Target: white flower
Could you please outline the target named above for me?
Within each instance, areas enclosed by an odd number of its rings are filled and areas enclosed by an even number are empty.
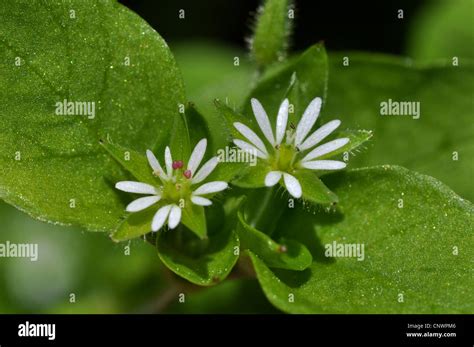
[[[195,147],[190,157],[186,168],[181,160],[173,161],[170,149],[166,146],[165,153],[165,165],[166,171],[162,168],[158,160],[153,153],[148,149],[146,153],[149,164],[153,170],[153,174],[159,178],[162,183],[156,186],[145,183],[133,181],[123,181],[116,183],[115,187],[120,190],[127,192],[139,194],[147,194],[147,196],[134,200],[126,207],[126,211],[131,212],[136,212],[144,210],[160,201],[165,204],[158,209],[153,218],[151,225],[151,230],[155,232],[159,230],[167,222],[169,228],[173,229],[180,223],[182,214],[181,207],[190,202],[196,205],[204,206],[208,206],[212,204],[211,200],[204,196],[225,190],[228,186],[227,182],[219,181],[215,181],[196,186],[208,177],[218,164],[218,157],[214,157],[209,160],[198,170],[198,168],[204,156],[207,145],[207,139],[201,139]]]
[[[337,150],[349,143],[349,138],[339,138],[316,147],[321,141],[329,135],[342,123],[338,120],[334,120],[327,123],[308,136],[318,117],[321,107],[321,98],[318,97],[312,100],[304,112],[295,130],[287,129],[289,101],[285,99],[280,105],[276,121],[275,133],[273,133],[270,121],[261,103],[256,99],[251,99],[251,104],[255,117],[260,129],[267,141],[271,146],[271,151],[254,131],[244,124],[237,122],[232,125],[245,137],[248,142],[234,138],[234,144],[243,150],[256,154],[258,158],[267,162],[271,170],[265,177],[265,185],[269,187],[276,185],[283,178],[284,184],[288,191],[293,197],[298,198],[302,197],[302,189],[298,179],[293,175],[299,170],[305,169],[312,170],[336,170],[346,168],[345,162],[331,160],[316,160]],[[286,133],[286,141],[283,141]]]

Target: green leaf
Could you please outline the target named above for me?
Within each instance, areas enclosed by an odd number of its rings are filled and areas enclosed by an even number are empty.
[[[157,183],[157,178],[153,175],[151,167],[150,167],[147,159],[144,155],[137,152],[115,144],[111,142],[107,141],[100,141],[101,144],[112,157],[126,170],[133,175],[136,180],[154,185]]]
[[[288,96],[290,103],[294,105],[294,113],[289,115],[289,121],[296,124],[302,115],[303,111],[307,107],[311,100],[318,96],[325,100],[328,74],[328,66],[326,52],[322,44],[317,44],[312,46],[300,55],[276,67],[264,75],[251,92],[247,100],[244,105],[244,113],[249,119],[254,117],[251,109],[250,98],[256,98],[261,102],[267,113],[273,125],[275,125],[278,109],[282,101]]]
[[[145,210],[134,213],[128,214],[126,218],[122,221],[116,229],[111,235],[112,240],[116,242],[124,241],[139,237],[147,234],[151,232],[151,226],[152,220],[154,215],[161,206],[162,208],[162,204],[158,203],[150,207]]]
[[[371,142],[371,148],[362,155],[352,158],[349,165],[353,167],[383,164],[397,164],[435,177],[447,184],[463,197],[474,200],[474,186],[472,182],[474,147],[474,129],[472,100],[470,96],[474,94],[474,65],[465,62],[457,66],[448,65],[418,66],[398,58],[357,53],[345,53],[332,56],[331,61],[328,103],[322,112],[328,121],[337,115],[344,127],[370,129],[374,130],[374,136]],[[414,120],[412,116],[380,115],[381,103],[391,101],[403,101],[420,102],[420,118]],[[350,66],[342,66],[342,56],[350,57]]]
[[[240,211],[238,214],[240,224],[237,229],[242,248],[253,252],[259,256],[268,267],[301,271],[310,266],[312,262],[312,256],[305,246],[298,242],[289,239],[279,243],[272,240],[269,236],[249,225],[245,220],[242,213]]]
[[[374,132],[366,130],[342,130],[344,131],[335,132],[332,136],[328,137],[327,143],[330,139],[343,138],[349,138],[350,140],[347,144],[340,148],[325,155],[318,157],[318,160],[321,160],[329,158],[333,158],[341,154],[348,153],[354,156],[360,151],[360,147],[372,138]]]
[[[338,202],[338,198],[320,179],[315,172],[308,170],[300,170],[295,173],[295,177],[297,178],[302,188],[303,195],[303,199],[312,203],[319,204],[334,204]]]
[[[180,276],[195,284],[206,286],[214,285],[225,279],[230,272],[237,261],[239,252],[239,239],[233,230],[235,225],[231,217],[227,219],[225,224],[223,224],[223,215],[217,217],[213,227],[210,227],[209,237],[205,239],[199,239],[187,229],[181,226],[174,230],[159,233],[156,242],[159,257],[168,268]]]
[[[115,182],[124,178],[124,172],[111,156],[100,146],[99,139],[107,139],[107,134],[117,144],[142,153],[148,148],[153,149],[167,141],[178,106],[184,99],[184,87],[176,64],[165,42],[145,21],[115,1],[87,2],[76,0],[67,1],[52,1],[4,2],[0,5],[0,44],[2,48],[0,54],[0,99],[3,109],[0,125],[2,136],[0,143],[0,198],[38,219],[63,224],[76,224],[95,231],[111,231],[116,227],[124,212],[124,201],[113,187]],[[56,104],[66,99],[73,102],[95,102],[95,115],[56,115]]]
[[[265,187],[264,181],[266,176],[270,170],[270,167],[260,160],[257,160],[256,166],[251,166],[247,164],[243,165],[242,171],[240,171],[238,176],[232,183],[237,186],[243,188],[258,188]]]
[[[415,59],[430,61],[428,60],[442,59],[452,61],[452,57],[458,57],[462,66],[464,58],[474,58],[474,31],[472,27],[472,16],[474,9],[474,5],[472,0],[458,0],[454,1],[434,1],[426,3],[421,9],[413,20],[414,23],[408,36],[409,40],[408,45],[408,54]]]
[[[345,214],[317,211],[312,221],[307,220],[311,214],[296,210],[290,215],[285,215],[281,221],[281,236],[291,236],[295,239],[306,243],[315,261],[310,268],[301,272],[270,269],[255,255],[251,256],[260,282],[268,299],[277,307],[287,312],[303,313],[468,313],[474,310],[474,294],[471,289],[474,284],[474,279],[471,275],[474,219],[474,206],[461,198],[437,180],[396,166],[385,166],[343,172],[328,176],[330,186],[335,187]],[[359,262],[356,257],[326,257],[326,251],[332,244],[364,244],[364,255]]]
[[[265,0],[264,4],[259,10],[256,20],[256,24],[254,30],[254,35],[251,41],[251,53],[253,58],[259,66],[265,66],[275,62],[280,61],[284,58],[288,44],[288,39],[291,29],[291,21],[289,17],[288,8],[289,0]]]
[[[204,207],[192,204],[193,203],[188,203],[182,210],[182,218],[181,222],[193,232],[201,239],[206,239],[207,235],[206,217],[205,216]]]

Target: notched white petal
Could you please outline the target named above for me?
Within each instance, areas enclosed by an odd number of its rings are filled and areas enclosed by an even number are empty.
[[[228,183],[223,181],[215,181],[207,183],[206,183],[196,189],[193,193],[193,195],[202,195],[214,193],[219,192],[224,190],[228,188]]]
[[[276,124],[276,143],[277,145],[281,144],[283,138],[285,134],[287,126],[288,114],[289,103],[288,99],[285,99],[282,103],[279,108]]]
[[[282,176],[282,173],[279,171],[272,171],[268,173],[265,178],[265,186],[270,187],[271,187],[277,184],[280,180]]]
[[[302,195],[302,189],[300,184],[298,180],[293,176],[289,174],[285,173],[283,174],[285,186],[288,191],[292,196],[296,198],[300,198]]]
[[[266,112],[261,104],[257,99],[253,98],[252,97],[251,102],[252,108],[256,119],[259,126],[267,140],[269,141],[272,146],[275,146],[275,140],[269,119]]]
[[[200,183],[204,180],[210,175],[217,165],[219,161],[218,157],[213,157],[204,164],[195,175],[192,176],[192,184]]]
[[[322,145],[317,147],[314,149],[304,157],[301,161],[304,162],[309,161],[311,160],[332,152],[342,147],[348,143],[349,142],[349,138],[341,138],[326,143]]]
[[[168,205],[161,207],[155,214],[152,221],[152,225],[151,227],[154,232],[158,231],[165,223],[167,219],[171,209],[173,205]]]
[[[301,167],[312,170],[337,170],[342,169],[346,167],[346,163],[340,161],[330,160],[317,160],[313,161],[309,161],[302,163],[301,162]]]
[[[193,204],[201,206],[208,206],[212,205],[212,201],[206,198],[199,196],[193,196],[195,195],[191,196],[191,200]]]
[[[314,146],[320,142],[325,138],[331,134],[336,128],[338,128],[342,121],[338,120],[334,120],[329,122],[322,126],[310,135],[302,144],[298,146],[301,151],[307,150],[308,149]]]
[[[234,139],[233,142],[235,145],[244,151],[254,156],[256,155],[258,157],[263,159],[267,159],[268,155],[264,153],[252,145],[242,140],[238,139]]]
[[[127,205],[126,210],[128,212],[136,212],[141,211],[151,206],[160,200],[161,197],[157,195],[153,195],[155,196],[149,196],[140,198],[133,201],[129,204]]]
[[[140,182],[132,181],[121,181],[116,183],[115,188],[125,192],[141,194],[156,194],[158,193],[157,189],[153,186],[152,185]]]
[[[182,211],[181,212],[181,208],[176,205],[173,205],[171,208],[168,219],[168,225],[169,229],[173,229],[180,223]]]
[[[207,146],[207,139],[203,137],[197,144],[193,150],[193,151],[189,159],[188,165],[187,166],[187,170],[190,170],[193,176],[200,164],[204,156]]]
[[[243,123],[235,122],[233,124],[236,129],[250,142],[258,149],[263,152],[263,153],[268,154],[268,153],[265,146],[263,142],[257,134],[251,129],[244,124]]]
[[[321,107],[322,99],[317,97],[312,100],[304,112],[297,126],[295,137],[295,145],[298,146],[302,143],[308,134],[318,118]]]
[[[150,166],[153,170],[155,172],[160,175],[164,173],[164,172],[158,160],[151,150],[147,150],[146,153],[147,158]]]
[[[167,146],[165,150],[165,161],[167,173],[168,178],[170,178],[172,175],[172,161],[173,163],[171,152],[169,147]]]

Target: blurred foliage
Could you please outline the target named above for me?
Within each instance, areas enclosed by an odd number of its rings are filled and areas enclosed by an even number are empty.
[[[0,313],[115,313],[147,311],[150,304],[162,290],[164,283],[161,278],[160,264],[157,260],[156,251],[140,239],[130,242],[130,255],[125,255],[127,243],[115,244],[104,233],[88,233],[75,228],[68,228],[39,222],[8,205],[0,203],[0,215],[2,226],[0,232],[0,242],[29,243],[37,243],[39,256],[36,262],[26,258],[0,258]],[[75,303],[70,302],[70,293],[75,294]]]
[[[262,290],[256,279],[229,280],[214,287],[197,292],[189,294],[186,299],[185,303],[176,302],[169,307],[166,313],[190,313],[194,314],[205,313],[226,313],[239,314],[262,313],[275,313],[280,312],[270,304],[264,295]]]
[[[450,59],[454,57],[474,59],[474,1],[470,0],[436,0],[427,3],[420,11],[413,21],[411,31],[407,39],[407,52],[409,56],[417,60],[430,61],[438,59]]]

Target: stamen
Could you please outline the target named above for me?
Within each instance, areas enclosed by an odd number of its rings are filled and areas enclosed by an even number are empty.
[[[177,160],[173,162],[172,165],[173,170],[176,170],[182,168],[184,164],[183,165],[183,161],[179,160]]]
[[[187,170],[183,172],[183,175],[188,179],[190,179],[192,175],[192,174],[191,170]]]

